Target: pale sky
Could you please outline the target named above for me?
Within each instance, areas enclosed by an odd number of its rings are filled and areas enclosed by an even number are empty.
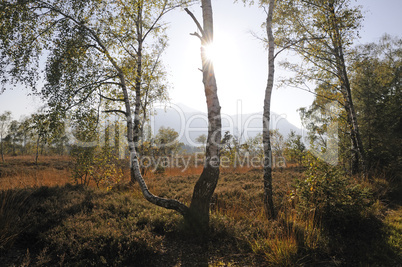
[[[254,32],[263,37],[264,32],[260,25],[265,21],[265,12],[257,7],[245,7],[241,4],[233,4],[233,0],[212,0],[214,16],[215,40],[218,55],[215,61],[215,70],[221,107],[224,114],[233,115],[239,112],[245,113],[253,113],[262,111],[267,75],[267,54],[262,42],[256,39],[250,32]],[[191,108],[205,112],[206,106],[201,73],[198,69],[201,65],[200,56],[200,43],[197,37],[188,35],[196,30],[196,26],[184,10],[176,10],[164,18],[171,23],[168,33],[169,37],[169,46],[164,56],[164,61],[167,66],[171,86],[170,97],[172,103],[183,103]],[[365,17],[360,34],[361,38],[358,43],[376,42],[385,32],[395,36],[401,36],[402,32],[402,0],[357,0],[357,4],[362,5]],[[309,106],[314,98],[311,94],[291,88],[274,89],[271,102],[271,111],[282,114],[292,123],[301,128],[301,124],[297,108]],[[19,119],[22,115],[34,112],[41,104],[39,100],[28,96],[29,91],[22,88],[15,88],[0,95],[0,114],[7,110],[12,111],[14,119]],[[201,22],[201,9],[198,4],[190,8]],[[276,77],[288,75],[276,65]]]

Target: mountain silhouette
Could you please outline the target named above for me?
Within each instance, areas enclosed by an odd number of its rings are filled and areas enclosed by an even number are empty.
[[[203,134],[207,134],[208,128],[208,122],[207,113],[193,109],[183,104],[171,104],[166,107],[156,107],[154,114],[150,116],[150,123],[154,134],[156,134],[161,127],[168,127],[172,128],[179,133],[179,141],[191,146],[199,146],[200,144],[195,141],[197,137]],[[254,137],[258,134],[262,132],[262,112],[257,113],[239,114],[232,115],[221,114],[222,120],[222,133],[227,131],[243,140]],[[270,129],[278,129],[281,134],[286,138],[290,132],[292,130],[301,135],[302,134],[302,130],[289,122],[284,115],[280,115],[271,111]]]

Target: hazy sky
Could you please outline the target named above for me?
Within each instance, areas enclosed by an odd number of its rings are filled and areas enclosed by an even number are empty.
[[[267,54],[262,42],[256,39],[250,32],[263,36],[264,32],[261,26],[266,17],[264,11],[256,7],[245,7],[241,4],[233,4],[233,0],[213,0],[216,52],[215,69],[218,86],[218,92],[222,109],[222,113],[231,115],[239,112],[246,113],[253,113],[262,111],[267,75]],[[186,12],[178,10],[168,15],[164,20],[171,22],[169,32],[169,46],[164,56],[164,61],[167,66],[171,87],[170,95],[172,103],[182,103],[196,110],[206,111],[206,105],[202,82],[200,54],[200,43],[197,37],[188,35],[196,30],[196,26]],[[355,2],[363,7],[364,15],[363,28],[360,33],[361,38],[358,43],[376,42],[385,33],[401,37],[402,18],[401,14],[402,6],[402,0],[359,0]],[[314,98],[311,94],[296,89],[286,88],[280,88],[273,91],[271,104],[272,111],[286,116],[289,121],[299,127],[301,126],[299,116],[296,110],[301,107],[309,106]],[[26,96],[29,91],[20,87],[0,94],[0,114],[7,110],[12,111],[14,118],[19,119],[21,115],[30,113],[36,110],[41,104],[36,98]],[[190,8],[201,22],[201,9],[198,4]],[[288,75],[277,66],[275,75],[278,77]]]

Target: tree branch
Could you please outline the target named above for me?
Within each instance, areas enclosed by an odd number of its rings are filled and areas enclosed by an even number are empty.
[[[99,96],[104,99],[112,101],[118,101],[123,102],[126,100],[122,99],[115,99],[107,97],[99,93]]]
[[[101,112],[108,113],[120,113],[126,116],[127,116],[127,113],[125,111],[119,110],[105,110]]]
[[[192,33],[190,33],[190,35],[198,37],[201,41],[202,40],[202,36],[201,36],[196,32]]]
[[[187,8],[183,9],[188,13],[193,20],[197,26],[197,27],[200,31],[201,32],[201,36],[204,37],[204,31],[200,24],[192,12]],[[201,40],[201,38],[198,34],[197,32],[197,35],[193,34],[190,35],[194,35],[200,38]]]

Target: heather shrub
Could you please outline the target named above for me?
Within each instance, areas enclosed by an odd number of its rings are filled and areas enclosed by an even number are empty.
[[[23,216],[28,214],[30,212],[29,201],[30,194],[22,190],[7,190],[3,191],[0,191],[0,252],[5,249],[7,249],[12,246],[24,229],[21,221]]]
[[[180,217],[169,211],[166,211],[134,198],[129,193],[103,193],[98,191],[91,193],[92,197],[91,202],[92,209],[88,211],[83,210],[74,216],[69,216],[56,226],[43,233],[40,239],[45,242],[46,246],[52,248],[52,253],[62,259],[66,259],[65,265],[100,266],[117,266],[142,264],[150,259],[152,255],[158,253],[161,249],[163,238],[162,234],[174,230]]]

